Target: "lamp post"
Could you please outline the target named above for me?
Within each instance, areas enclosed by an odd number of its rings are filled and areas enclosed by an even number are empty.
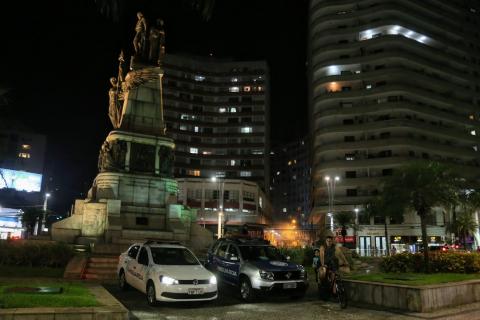
[[[355,237],[355,244],[356,252],[359,253],[359,242],[357,238],[357,233],[359,222],[359,218],[358,216],[359,210],[356,206],[354,209],[355,215],[355,226],[354,230],[355,234],[354,239]]]
[[[218,209],[218,218],[217,233],[217,237],[218,239],[222,237],[222,228],[223,208],[223,186],[224,182],[223,181],[219,181],[218,189],[219,193],[219,197],[218,204],[219,208]],[[213,182],[217,182],[217,177],[212,177],[211,180]]]
[[[336,183],[341,180],[339,176],[332,177],[328,176],[325,176],[325,181],[327,186],[328,200],[328,212],[327,214],[330,219],[330,228],[333,233],[334,227],[334,219],[333,219],[335,208],[334,200]]]
[[[47,208],[48,198],[50,197],[50,193],[46,192],[45,195],[43,206],[43,215],[41,224],[40,229],[40,233],[44,231],[46,224],[46,218]]]

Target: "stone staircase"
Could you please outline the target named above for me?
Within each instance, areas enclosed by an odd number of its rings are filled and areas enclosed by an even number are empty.
[[[117,279],[116,271],[118,263],[118,255],[93,255],[89,257],[85,267],[82,273],[82,279],[88,280],[105,281],[113,281]]]

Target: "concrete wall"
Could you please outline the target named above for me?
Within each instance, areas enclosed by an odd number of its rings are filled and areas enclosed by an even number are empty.
[[[373,305],[395,309],[406,310],[416,312],[430,312],[440,308],[461,305],[480,301],[480,280],[475,280],[436,285],[422,286],[412,286],[388,284],[353,280],[344,280],[350,301],[365,304]]]

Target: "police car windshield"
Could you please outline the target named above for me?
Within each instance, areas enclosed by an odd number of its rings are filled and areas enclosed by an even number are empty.
[[[169,248],[151,247],[151,251],[153,260],[155,264],[164,265],[199,265],[200,263],[192,253],[186,249],[182,248]]]
[[[272,246],[239,246],[241,253],[242,257],[246,260],[275,260],[279,261],[283,260],[283,256],[281,254],[278,249]]]

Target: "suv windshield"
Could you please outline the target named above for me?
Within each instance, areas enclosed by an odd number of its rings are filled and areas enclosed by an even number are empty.
[[[281,254],[278,249],[272,246],[239,246],[243,259],[248,260],[275,260],[279,261],[284,260],[283,256]]]
[[[180,248],[169,248],[151,247],[151,251],[153,260],[155,264],[164,265],[199,265],[200,263],[192,253],[186,249]]]

